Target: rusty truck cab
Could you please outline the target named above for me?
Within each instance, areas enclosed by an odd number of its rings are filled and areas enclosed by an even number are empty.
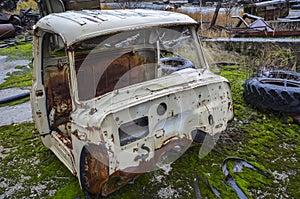
[[[213,136],[222,132],[233,115],[230,87],[226,79],[210,72],[207,64],[196,32],[198,24],[186,15],[162,11],[136,10],[113,10],[109,11],[86,10],[54,13],[44,17],[34,27],[34,68],[31,98],[33,118],[42,140],[79,180],[83,190],[90,194],[108,195],[126,184],[132,177],[157,168],[164,162],[173,162],[191,145],[202,142],[205,135]]]

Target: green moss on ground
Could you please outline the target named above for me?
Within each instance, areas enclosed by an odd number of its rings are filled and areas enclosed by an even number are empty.
[[[0,55],[6,55],[8,56],[8,60],[31,60],[33,55],[32,54],[32,44],[30,43],[23,43],[25,44],[21,44],[14,46],[12,46],[8,48],[1,49],[0,51]]]
[[[17,66],[15,67],[17,70],[11,73],[6,74],[7,77],[6,77],[4,82],[0,84],[0,89],[4,89],[18,87],[30,87],[32,83],[32,63],[31,63],[27,66]],[[31,60],[32,58],[32,44],[30,43],[26,43],[26,44],[10,47],[5,49],[1,49],[0,54],[1,55],[6,55],[8,56],[8,60],[20,60],[18,59]],[[8,103],[4,104],[1,104],[0,107],[11,105],[16,105],[24,102],[29,100],[29,97],[28,97]]]
[[[67,186],[71,183],[75,183],[77,179],[73,176],[71,174],[63,164],[46,148],[42,144],[36,132],[35,131],[32,123],[25,123],[17,125],[1,126],[0,129],[0,160],[0,197],[7,198],[45,198],[54,195],[58,189]],[[73,186],[73,191],[69,195],[65,192],[65,198],[75,198],[75,196],[82,196],[82,192],[80,190],[78,182],[77,187]]]
[[[0,85],[0,89],[12,88],[17,87],[26,87],[31,86],[32,80],[32,64],[29,64],[29,66],[18,66],[16,67],[18,70],[11,73],[5,74],[8,76],[5,78],[5,82],[1,83]]]

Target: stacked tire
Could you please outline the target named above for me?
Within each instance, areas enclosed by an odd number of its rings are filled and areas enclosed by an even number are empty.
[[[243,96],[246,102],[258,108],[270,110],[278,112],[291,113],[300,114],[300,73],[294,72],[292,71],[276,70],[273,71],[267,71],[263,72],[256,77],[247,79],[244,86],[244,92]]]

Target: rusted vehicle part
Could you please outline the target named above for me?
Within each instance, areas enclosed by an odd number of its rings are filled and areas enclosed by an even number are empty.
[[[12,11],[16,9],[18,0],[1,0],[0,5],[0,12],[1,10]]]
[[[226,182],[233,188],[239,198],[243,199],[247,199],[248,198],[244,192],[238,185],[235,181],[229,170],[227,166],[228,163],[233,161],[235,163],[232,170],[235,172],[242,172],[243,168],[247,168],[256,171],[264,176],[268,178],[272,176],[268,173],[260,169],[241,158],[237,158],[231,157],[225,159],[222,164],[222,170],[226,177],[225,178]]]
[[[27,97],[31,96],[30,95],[30,91],[26,91],[26,92],[21,93],[13,96],[7,97],[0,99],[0,104],[3,104],[11,102],[17,100]]]
[[[10,38],[15,36],[15,29],[13,25],[11,24],[0,24],[0,39]]]
[[[98,0],[64,0],[65,6],[67,11],[68,10],[73,10],[90,9],[99,9],[100,7],[100,1]]]
[[[272,1],[267,1],[256,3],[254,3],[244,4],[244,13],[248,13],[254,15],[264,18],[266,20],[274,20],[278,18],[282,18],[288,16],[289,14],[289,1],[287,0],[274,0]]]
[[[100,1],[98,0],[37,0],[37,1],[41,15],[42,17],[52,13],[58,13],[63,12],[69,10],[73,10],[92,9],[100,9]]]
[[[300,30],[276,30],[269,25],[263,18],[246,13],[242,15],[244,17],[236,16],[231,17],[234,18],[238,19],[238,22],[236,26],[227,31],[232,37],[281,37],[296,36],[300,36]],[[248,19],[255,20],[250,24],[246,23],[246,18],[250,18]]]
[[[36,14],[32,13],[32,8],[29,8],[25,10],[20,10],[19,18],[21,23],[20,24],[22,27],[28,30],[31,30],[34,24],[36,24],[36,22],[40,19],[40,15],[38,14]]]
[[[28,8],[30,9],[20,11],[20,15],[9,15],[2,13],[0,13],[0,39],[10,38],[15,37],[16,34],[20,34],[24,30],[31,30],[34,24],[38,21],[39,17],[39,15],[38,14],[34,14],[31,12],[32,8]]]
[[[134,177],[151,170],[158,165],[159,165],[160,161],[165,160],[169,154],[177,153],[181,156],[191,144],[191,140],[184,138],[180,139],[174,137],[167,141],[161,148],[156,150],[153,157],[148,162],[146,156],[141,156],[136,158],[141,160],[138,166],[129,167],[124,170],[115,172],[113,175],[109,176],[108,159],[108,151],[104,145],[96,146],[89,145],[85,147],[81,157],[81,171],[81,185],[83,186],[83,190],[94,195],[101,194],[102,196],[106,196],[110,194],[124,186]],[[144,144],[141,148],[147,151],[151,151]],[[99,192],[99,187],[102,187],[101,192]]]
[[[266,23],[262,17],[256,16],[248,13],[244,13],[242,17],[238,16],[232,16],[233,19],[236,18],[239,20],[235,27],[236,28],[238,28],[242,26],[242,25],[248,27],[246,28],[250,28],[254,26],[255,27],[260,27],[260,25],[263,29],[261,30],[272,30],[272,28]],[[259,24],[248,25],[248,23],[244,20],[249,19],[253,22],[258,21],[257,23],[259,23]]]
[[[288,113],[293,113],[300,114],[300,81],[293,80],[294,77],[298,77],[300,74],[286,73],[279,73],[281,77],[288,77],[286,78],[292,77],[292,79],[287,79],[278,77],[276,79],[275,73],[271,72],[266,74],[270,77],[260,77],[247,79],[244,88],[244,92],[243,96],[245,101],[259,108],[264,109],[272,110],[277,112]]]
[[[34,30],[34,67],[31,99],[33,118],[44,145],[51,149],[73,174],[77,176],[82,188],[86,194],[106,196],[125,185],[135,176],[159,168],[162,164],[171,163],[181,156],[190,146],[203,143],[207,139],[226,130],[227,122],[233,118],[233,108],[230,87],[226,79],[209,71],[197,33],[198,23],[186,15],[171,12],[143,10],[84,10],[49,14],[38,21]],[[173,71],[167,73],[162,62],[172,65]]]
[[[21,24],[21,20],[20,20],[19,16],[15,15],[10,15],[2,13],[0,13],[0,24],[8,24],[19,25]]]

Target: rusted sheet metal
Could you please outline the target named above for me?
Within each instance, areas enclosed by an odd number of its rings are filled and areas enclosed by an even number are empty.
[[[280,17],[281,18],[285,17],[289,15],[289,1],[287,0],[275,0],[273,1],[268,1],[256,3],[252,3],[244,5],[244,12],[247,13],[251,14],[256,15],[265,19],[266,20],[271,20],[276,19]]]
[[[74,10],[91,9],[99,9],[100,7],[100,1],[98,0],[64,0],[64,5],[65,3],[66,10]]]
[[[20,34],[24,29],[29,30],[31,30],[33,26],[37,21],[39,19],[39,15],[38,14],[34,14],[31,12],[32,8],[30,8],[26,10],[20,10],[20,15],[0,13],[0,39],[11,38],[15,36],[16,34]]]
[[[51,120],[50,125],[55,126],[56,126],[65,121],[69,120],[69,118],[68,117],[72,109],[71,101],[71,97],[69,91],[69,85],[68,80],[69,80],[68,76],[69,74],[67,69],[59,68],[53,66],[46,68],[45,78],[44,76],[44,78],[46,91],[47,91],[47,109],[50,110],[51,117],[53,117],[49,119]],[[52,122],[56,120],[55,124]]]
[[[280,37],[295,36],[299,36],[300,34],[300,30],[294,29],[290,30],[286,30],[282,29],[272,28],[263,18],[246,13],[242,16],[244,17],[237,16],[233,16],[233,18],[235,18],[239,19],[239,21],[236,26],[229,31],[229,34],[233,36],[234,37]],[[256,20],[253,23],[249,24],[244,20],[248,18],[252,20]],[[243,23],[244,27],[241,27]]]
[[[84,152],[82,158],[83,165],[81,169],[83,169],[82,182],[82,186],[89,192],[93,194],[98,195],[106,196],[110,194],[124,186],[133,178],[141,174],[154,169],[161,158],[169,152],[174,151],[178,151],[174,148],[183,147],[183,149],[179,152],[182,153],[188,149],[191,144],[191,140],[184,138],[173,137],[164,141],[164,145],[160,148],[156,150],[154,156],[151,160],[147,161],[144,160],[140,162],[139,166],[133,167],[129,167],[123,170],[119,170],[109,176],[108,169],[108,150],[104,145],[100,145],[90,144],[84,148]]]
[[[15,36],[15,29],[13,25],[11,24],[0,24],[0,39],[10,38]]]
[[[80,168],[81,172],[80,171],[81,175],[80,177],[83,190],[86,190],[93,194],[97,194],[101,193],[101,191],[104,185],[109,179],[109,171],[108,166],[109,164],[108,151],[104,144],[103,143],[98,145],[91,143],[84,147],[80,160],[81,164]]]

